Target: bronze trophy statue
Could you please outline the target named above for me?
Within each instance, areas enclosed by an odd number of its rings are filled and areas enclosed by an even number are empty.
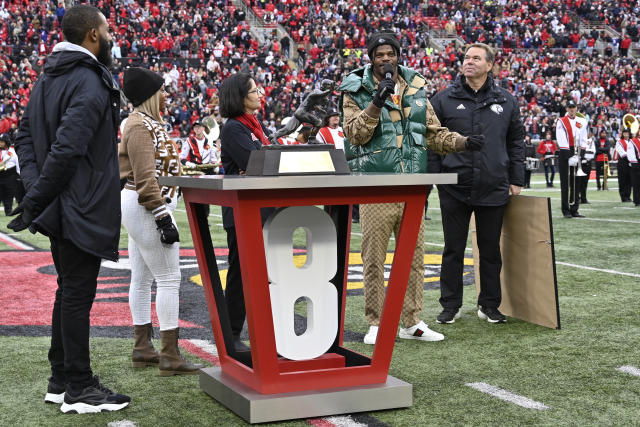
[[[309,138],[309,143],[315,143],[315,138],[317,133],[322,126],[323,122],[323,118],[326,114],[330,100],[329,98],[335,87],[335,82],[328,79],[323,79],[319,89],[315,89],[306,95],[300,106],[295,110],[294,114],[284,127],[280,129],[271,136],[272,144],[279,145],[278,139],[295,132],[301,123],[308,123],[313,126]]]

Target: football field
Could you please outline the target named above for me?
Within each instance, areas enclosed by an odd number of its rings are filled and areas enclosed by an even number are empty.
[[[588,204],[579,209],[587,218],[565,220],[560,211],[560,188],[546,188],[543,175],[532,176],[532,189],[522,190],[525,196],[551,197],[561,328],[557,331],[510,318],[506,324],[491,324],[479,320],[476,313],[473,264],[470,237],[464,274],[465,291],[462,318],[451,325],[437,325],[440,262],[443,240],[437,191],[430,195],[425,237],[425,281],[423,319],[431,328],[446,335],[445,340],[437,343],[396,340],[390,374],[413,385],[413,404],[410,408],[277,423],[284,426],[309,426],[578,425],[640,425],[640,207],[620,202],[615,179],[611,179],[609,191],[595,191],[595,182],[589,183]],[[50,368],[47,359],[51,310],[56,284],[47,238],[27,232],[13,233],[6,229],[8,218],[0,216],[0,253],[2,272],[0,283],[0,340],[1,352],[0,426],[117,426],[224,426],[245,425],[243,421],[200,390],[197,376],[159,377],[153,368],[131,369],[132,330],[128,304],[129,274],[127,252],[127,236],[123,229],[120,243],[121,259],[120,263],[103,262],[98,283],[98,292],[92,312],[92,367],[105,385],[132,398],[130,406],[120,412],[85,415],[63,415],[58,406],[43,403]],[[188,358],[210,366],[218,363],[200,278],[183,202],[175,213],[180,230],[182,280],[180,310],[181,352]],[[361,229],[353,223],[345,327],[345,346],[369,356],[374,348],[361,342],[368,327],[365,317],[360,251]],[[226,240],[219,208],[212,208],[209,221],[222,277],[226,272]],[[295,235],[300,247],[296,262],[304,262],[303,236]],[[388,259],[394,254],[391,241]]]

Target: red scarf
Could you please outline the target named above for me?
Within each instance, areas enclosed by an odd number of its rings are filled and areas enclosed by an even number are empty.
[[[260,124],[256,116],[252,114],[243,114],[234,118],[239,121],[244,125],[251,131],[253,135],[257,137],[259,141],[261,141],[262,145],[270,145],[270,141],[266,137]]]

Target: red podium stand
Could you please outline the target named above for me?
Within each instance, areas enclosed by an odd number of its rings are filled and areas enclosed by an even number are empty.
[[[160,184],[181,186],[185,202],[221,367],[203,369],[199,382],[203,390],[249,422],[262,422],[411,406],[411,385],[389,376],[388,372],[424,205],[427,185],[456,183],[456,174],[362,174],[358,175],[263,177],[235,177],[212,176],[190,177],[160,177]],[[287,360],[277,355],[260,211],[260,207],[314,206],[331,205],[330,214],[337,231],[337,272],[331,282],[337,289],[339,326],[334,343],[324,355],[310,360]],[[389,203],[405,202],[405,209],[399,233],[376,345],[371,358],[343,347],[343,334],[352,204]],[[233,207],[246,307],[251,351],[239,352],[234,349],[227,309],[204,209],[207,204]]]

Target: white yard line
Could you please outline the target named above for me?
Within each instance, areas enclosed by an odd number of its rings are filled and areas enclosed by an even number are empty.
[[[34,250],[34,248],[33,247],[15,239],[6,233],[0,232],[0,241],[1,241],[15,249],[28,250]]]
[[[599,203],[620,203],[622,202],[611,201],[595,200],[591,200],[589,201],[590,203],[588,204]],[[561,198],[557,197],[550,197],[551,200],[561,200]],[[580,204],[583,206],[584,206],[584,204]]]
[[[629,365],[625,365],[617,368],[616,369],[621,372],[635,376],[640,377],[640,369],[636,367]]]
[[[477,382],[473,383],[465,383],[465,385],[492,396],[528,409],[542,410],[551,409],[547,405],[530,399],[524,396],[519,395],[483,382]]]
[[[367,427],[367,424],[362,423],[355,421],[352,417],[348,416],[331,416],[333,417],[328,417],[321,419],[332,424],[338,427]]]
[[[211,342],[210,340],[190,339],[189,338],[189,342],[190,342],[204,351],[217,357],[218,353],[216,345]]]
[[[634,277],[640,277],[640,274],[623,272],[617,271],[615,270],[603,269],[592,267],[573,264],[562,262],[556,261],[556,264],[561,265],[582,269],[601,272],[606,273],[625,276]]]
[[[581,220],[593,221],[606,222],[623,223],[640,224],[640,221],[628,220],[609,219],[597,218],[591,218],[588,217],[584,218],[578,218]]]

